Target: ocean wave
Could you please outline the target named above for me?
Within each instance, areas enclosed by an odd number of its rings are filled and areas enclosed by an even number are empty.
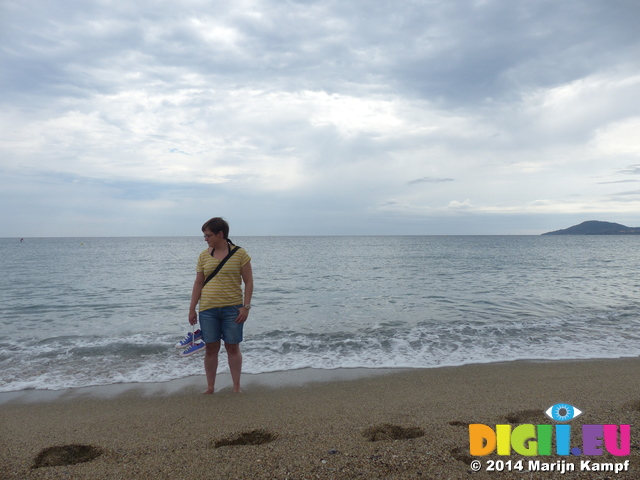
[[[616,313],[605,312],[545,319],[529,319],[525,321],[506,321],[499,324],[475,321],[457,324],[422,322],[409,326],[401,322],[385,322],[357,332],[334,332],[320,333],[278,329],[248,336],[243,346],[244,372],[253,374],[309,368],[324,369],[351,368],[425,368],[528,359],[542,360],[604,358],[640,355],[640,316],[635,310]],[[0,343],[0,392],[35,388],[54,390],[87,386],[137,382],[161,382],[203,373],[201,355],[181,359],[173,345],[181,338],[166,332],[161,334],[140,333],[117,337],[99,336],[63,336],[31,341],[19,340]],[[220,354],[220,372],[228,371],[225,355]],[[618,335],[611,336],[611,328],[618,330]]]

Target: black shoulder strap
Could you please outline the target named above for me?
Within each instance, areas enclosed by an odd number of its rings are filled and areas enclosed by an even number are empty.
[[[215,269],[206,279],[203,285],[203,286],[207,284],[221,269],[224,265],[231,257],[240,247],[239,246],[235,246],[234,248],[229,250],[229,252],[225,258],[221,260],[221,261]]]

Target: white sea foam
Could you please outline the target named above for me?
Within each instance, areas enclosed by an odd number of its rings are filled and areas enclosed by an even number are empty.
[[[548,320],[542,325],[532,321],[527,327],[521,323],[502,325],[447,325],[422,323],[406,330],[403,326],[370,329],[358,333],[306,334],[293,331],[278,331],[247,337],[243,347],[245,372],[253,374],[306,368],[327,369],[350,368],[423,368],[526,359],[538,360],[604,358],[640,355],[640,328],[640,324],[632,325],[622,338],[603,334],[595,335],[589,318]],[[169,335],[138,334],[125,338],[66,337],[49,339],[38,344],[47,346],[38,353],[33,348],[31,355],[15,356],[15,345],[0,345],[0,356],[13,359],[4,365],[0,391],[40,388],[53,390],[86,386],[136,382],[161,382],[202,373],[202,355],[181,358],[173,346],[177,338]],[[551,335],[548,331],[561,328],[573,333]],[[221,355],[220,372],[228,371],[225,356]]]

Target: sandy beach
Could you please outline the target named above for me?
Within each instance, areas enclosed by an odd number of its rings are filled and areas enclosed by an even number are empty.
[[[260,376],[260,382],[247,376],[243,394],[234,394],[224,386],[213,396],[201,395],[200,378],[172,389],[144,385],[59,393],[53,396],[34,392],[0,396],[0,479],[156,479],[183,478],[296,479],[409,478],[432,479],[547,478],[640,479],[640,446],[635,428],[640,422],[640,359],[631,359],[545,362],[519,362],[405,371],[378,371],[373,375],[345,374],[326,380],[305,381],[307,371]],[[543,413],[548,407],[561,402],[574,405],[585,413],[570,423],[573,429],[572,446],[581,445],[581,424],[631,424],[631,450],[629,456],[547,456],[525,457],[521,455],[470,457],[468,424],[555,424]],[[577,471],[557,472],[530,471],[530,458],[548,465],[574,464]],[[628,459],[626,470],[618,473],[591,471],[595,464],[622,464]],[[481,471],[472,472],[472,460],[482,461]],[[523,470],[513,470],[516,461],[524,459]],[[504,471],[486,471],[492,463]],[[496,461],[512,461],[510,467]],[[589,460],[586,471],[580,462]]]

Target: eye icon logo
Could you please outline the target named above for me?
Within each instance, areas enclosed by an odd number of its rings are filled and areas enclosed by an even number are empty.
[[[562,403],[558,403],[548,408],[544,413],[554,421],[563,422],[567,422],[572,420],[576,418],[584,412],[575,407],[568,404]]]

